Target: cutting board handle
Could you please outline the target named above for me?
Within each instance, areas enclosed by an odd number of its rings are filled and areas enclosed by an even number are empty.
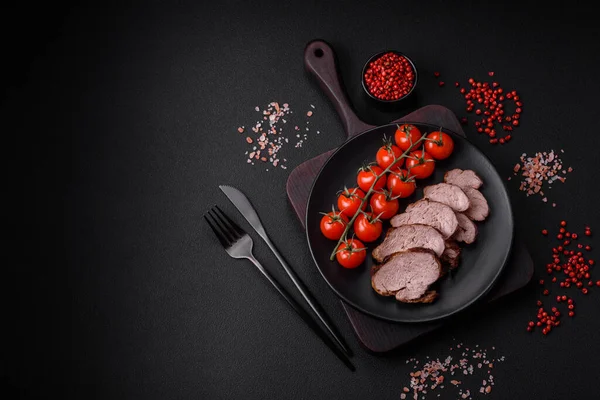
[[[322,40],[313,40],[307,44],[304,54],[304,61],[305,67],[317,80],[320,86],[333,104],[342,122],[345,131],[348,137],[350,137],[367,130],[375,127],[360,120],[354,111],[342,86],[341,78],[336,63],[336,57],[334,52],[330,45]]]

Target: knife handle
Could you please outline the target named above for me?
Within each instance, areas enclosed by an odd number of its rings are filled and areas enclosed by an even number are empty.
[[[267,235],[265,234],[263,238],[282,266],[285,271],[310,307],[344,351],[349,356],[353,356],[352,352],[331,320],[326,314],[322,307],[318,304],[314,297],[310,292],[307,287],[296,274],[287,264]]]
[[[355,371],[355,367],[351,362],[345,353],[341,350],[336,345],[322,329],[318,324],[296,300],[285,290],[275,278],[271,276],[257,260],[252,255],[251,257],[247,257],[259,270],[279,293],[305,322],[317,335],[334,353],[351,371]]]

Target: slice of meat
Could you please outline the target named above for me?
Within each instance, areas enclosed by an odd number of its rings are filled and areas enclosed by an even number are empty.
[[[489,214],[489,206],[486,199],[480,191],[469,187],[462,188],[470,201],[470,206],[464,213],[469,219],[476,221],[483,221]]]
[[[397,301],[410,303],[417,302],[429,302],[433,301],[432,294],[428,292],[429,286],[435,282],[441,276],[441,265],[439,260],[433,251],[421,248],[416,248],[393,254],[385,263],[374,266],[372,270],[371,283],[374,290],[379,294],[383,296],[395,296]]]
[[[454,269],[458,267],[460,254],[460,248],[458,244],[455,240],[446,240],[445,245],[445,249],[441,257],[440,256],[440,261],[450,269]]]
[[[453,184],[462,188],[469,187],[476,189],[479,189],[483,183],[481,179],[475,172],[471,170],[454,169],[445,173],[444,178],[444,182],[448,183]]]
[[[451,208],[444,204],[426,199],[422,199],[407,206],[405,212],[392,217],[390,222],[393,227],[398,227],[404,225],[419,224],[423,224],[431,226],[439,231],[442,235],[444,239],[450,238],[457,228],[458,222],[454,212]]]
[[[478,230],[474,222],[468,217],[462,213],[456,213],[456,215],[458,222],[458,228],[451,238],[459,242],[463,242],[467,244],[473,243],[476,238]]]
[[[420,224],[413,224],[411,225],[405,225],[395,228],[389,228],[382,243],[373,250],[372,255],[374,259],[381,263],[387,257],[395,253],[407,250],[413,248],[424,248],[432,250],[438,257],[441,256],[445,248],[444,239],[440,233],[434,228],[428,225]]]
[[[417,299],[413,300],[406,299],[402,300],[398,300],[407,303],[432,303],[438,296],[438,295],[437,291],[433,290],[428,290],[424,295]]]
[[[469,199],[460,187],[449,183],[441,183],[428,186],[423,189],[423,196],[425,198],[445,204],[450,207],[455,211],[460,212],[466,211],[470,205]]]

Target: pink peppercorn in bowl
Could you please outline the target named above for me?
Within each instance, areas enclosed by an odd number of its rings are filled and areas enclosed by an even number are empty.
[[[411,59],[404,54],[400,52],[392,50],[386,50],[378,53],[369,58],[363,67],[361,79],[364,91],[370,99],[382,104],[396,104],[402,102],[411,96],[416,86],[418,74],[415,65]]]

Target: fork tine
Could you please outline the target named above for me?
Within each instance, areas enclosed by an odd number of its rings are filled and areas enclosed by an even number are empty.
[[[216,224],[220,229],[220,230],[224,235],[226,237],[230,244],[234,243],[238,238],[226,227],[223,220],[217,213],[213,207],[208,213],[213,219],[216,223]]]
[[[222,245],[222,246],[226,248],[230,246],[230,243],[223,234],[222,234],[220,229],[212,222],[210,218],[205,214],[204,217],[207,222],[215,234]]]
[[[215,207],[219,212],[225,221],[225,225],[229,228],[231,232],[235,234],[236,238],[238,239],[245,233],[239,225],[238,225],[228,216],[222,211],[218,205],[215,205]]]

